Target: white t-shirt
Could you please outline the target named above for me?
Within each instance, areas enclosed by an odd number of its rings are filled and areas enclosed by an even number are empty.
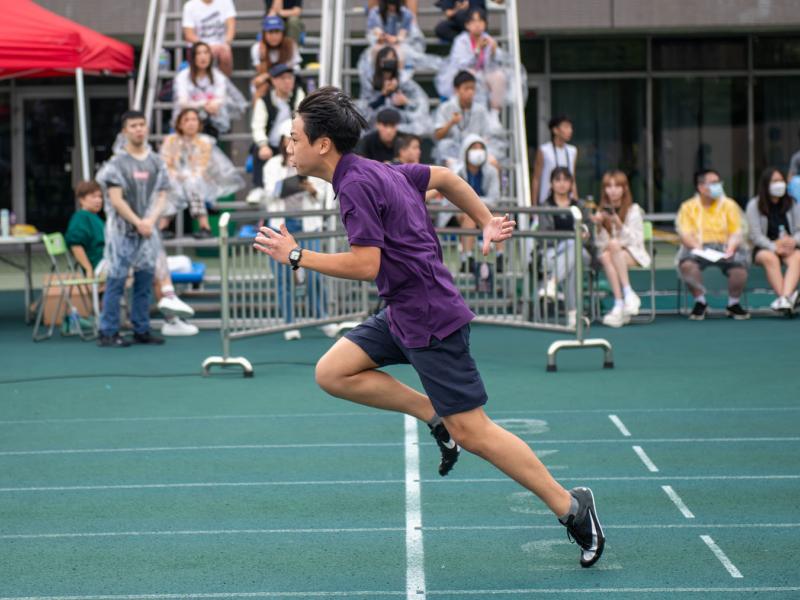
[[[192,28],[200,40],[211,45],[225,44],[225,34],[226,30],[225,23],[227,19],[236,16],[236,11],[232,0],[213,0],[209,3],[199,0],[190,0],[183,6],[182,26]]]

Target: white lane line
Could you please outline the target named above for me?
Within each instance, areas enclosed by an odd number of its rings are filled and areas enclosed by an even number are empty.
[[[406,532],[406,527],[364,527],[360,528],[316,528],[252,529],[124,531],[108,532],[70,532],[1,534],[0,540],[40,540],[139,537],[189,537],[251,535],[302,535],[355,534],[371,533],[380,534]],[[604,529],[615,530],[635,530],[732,529],[787,529],[800,528],[800,523],[768,523],[700,524],[689,523],[669,524],[625,524],[615,525],[604,524]],[[564,526],[556,525],[465,525],[463,526],[437,526],[423,527],[422,532],[432,533],[462,531],[534,531],[545,530],[562,531]]]
[[[709,547],[716,557],[733,578],[744,578],[741,573],[709,535],[701,535],[700,537],[707,546]]]
[[[26,419],[12,419],[0,420],[0,425],[46,424],[147,422],[197,420],[243,420],[285,418],[375,417],[390,418],[395,416],[384,412],[363,412],[303,413],[269,414],[260,413],[252,414],[226,415],[157,416],[109,417],[89,417]],[[643,413],[716,412],[726,413],[747,412],[788,412],[800,410],[800,406],[792,407],[725,407],[659,408],[621,408],[585,409],[506,410],[492,411],[492,415],[519,414],[527,415],[550,414],[624,413],[629,412]]]
[[[419,465],[419,441],[417,420],[411,416],[405,415],[404,419],[405,433],[405,481],[406,503],[406,594],[407,600],[424,600],[426,596],[426,591],[421,503],[421,489]]]
[[[763,587],[715,587],[609,588],[537,588],[515,589],[459,590],[430,590],[427,595],[436,596],[481,596],[504,595],[561,594],[638,594],[737,593],[794,593],[800,591],[800,586],[770,587]],[[405,592],[395,591],[317,591],[295,592],[265,592],[181,593],[157,594],[97,595],[0,597],[0,600],[178,600],[189,599],[196,600],[217,599],[222,600],[244,598],[266,598],[297,597],[306,598],[329,597],[368,597],[405,596]]]
[[[0,457],[5,456],[67,455],[76,454],[133,453],[184,452],[288,449],[386,447],[400,447],[403,443],[395,442],[343,442],[339,443],[256,444],[220,445],[168,446],[110,448],[88,448],[29,450],[8,450],[0,451]],[[551,445],[600,444],[628,443],[632,441],[643,443],[701,443],[800,442],[800,435],[790,437],[743,437],[721,438],[672,438],[586,439],[524,440],[527,444],[536,446]],[[435,442],[422,442],[422,446],[434,446]]]
[[[611,421],[619,430],[623,436],[630,437],[631,433],[630,432],[621,420],[616,414],[611,414],[607,416]]]
[[[202,482],[143,484],[89,485],[55,486],[0,487],[0,493],[71,491],[95,491],[173,489],[289,486],[336,486],[359,485],[392,485],[405,483],[403,479],[387,479],[383,480],[327,480],[281,481],[225,482]],[[799,480],[800,475],[720,475],[674,476],[604,476],[560,477],[559,481],[592,481],[629,482],[678,481],[752,481],[775,480]],[[452,484],[487,484],[500,483],[513,485],[513,481],[507,478],[464,478],[460,479],[421,479],[421,483],[454,485]]]
[[[642,461],[650,472],[658,472],[659,470],[642,448],[643,447],[635,445],[631,447],[637,455]]]
[[[690,519],[695,518],[694,514],[690,511],[686,505],[677,493],[676,493],[672,487],[668,485],[663,485],[665,486],[661,486],[663,490],[669,498],[676,506],[685,518]]]

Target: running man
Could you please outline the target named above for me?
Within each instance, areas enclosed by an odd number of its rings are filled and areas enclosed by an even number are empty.
[[[316,382],[329,394],[361,404],[408,414],[426,422],[442,453],[439,473],[446,476],[458,459],[459,446],[489,462],[540,498],[552,511],[581,548],[580,565],[588,568],[601,557],[605,539],[596,514],[592,492],[587,488],[563,489],[526,443],[490,420],[482,408],[488,398],[477,367],[469,352],[470,322],[473,317],[442,260],[442,251],[425,206],[425,191],[435,189],[468,215],[483,231],[483,254],[489,253],[490,243],[510,239],[515,223],[506,216],[494,218],[467,182],[446,168],[416,164],[388,165],[359,157],[352,152],[366,123],[347,94],[332,87],[322,87],[302,101],[293,120],[288,155],[300,175],[318,177],[333,184],[350,247],[349,251],[330,255],[301,248],[283,225],[279,232],[263,227],[253,247],[281,263],[312,270],[334,277],[375,282],[388,307],[348,333],[321,358],[316,367]],[[379,369],[392,364],[411,364],[418,374],[427,395],[419,393]]]

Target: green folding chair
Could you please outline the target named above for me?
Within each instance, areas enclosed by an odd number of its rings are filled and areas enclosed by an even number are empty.
[[[94,339],[98,336],[99,322],[99,285],[101,281],[100,277],[87,278],[73,259],[61,233],[45,234],[42,239],[51,264],[50,272],[46,275],[41,294],[33,334],[33,341],[38,342],[52,337],[59,317],[66,325],[62,330],[62,335],[75,335],[86,341]],[[49,328],[45,329],[43,322],[52,288],[58,290],[56,308],[49,316]],[[78,308],[73,301],[73,294],[76,290],[83,307],[91,307],[91,315],[88,323],[79,316]]]

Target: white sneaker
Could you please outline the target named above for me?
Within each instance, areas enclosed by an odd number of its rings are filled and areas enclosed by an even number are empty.
[[[788,298],[789,301],[792,306],[792,307],[796,307],[798,299],[798,292],[796,289]]]
[[[199,331],[198,327],[192,324],[186,322],[174,316],[172,319],[165,322],[161,329],[161,333],[166,336],[191,336],[196,335]]]
[[[624,306],[623,311],[625,316],[635,316],[639,314],[641,303],[640,297],[632,291],[629,295],[624,298]]]
[[[557,284],[555,278],[551,278],[546,282],[545,286],[539,289],[539,297],[547,297],[548,299],[555,300],[557,297]]]
[[[266,195],[264,189],[259,187],[257,187],[250,190],[246,197],[246,202],[249,204],[259,204],[266,201]]]
[[[770,304],[770,308],[775,311],[780,311],[789,310],[793,308],[793,304],[790,300],[783,296],[777,298]]]
[[[606,326],[617,328],[621,327],[627,323],[624,308],[616,306],[602,318],[602,323]]]
[[[323,333],[325,335],[329,338],[336,338],[340,330],[340,325],[335,323],[330,323],[332,324],[327,324],[320,327],[320,329]]]
[[[191,307],[176,296],[172,296],[170,297],[164,297],[159,301],[157,306],[160,312],[169,317],[174,316],[185,318],[191,317],[196,313]]]
[[[283,335],[286,341],[298,340],[302,338],[301,333],[299,329],[289,330],[285,331]]]

